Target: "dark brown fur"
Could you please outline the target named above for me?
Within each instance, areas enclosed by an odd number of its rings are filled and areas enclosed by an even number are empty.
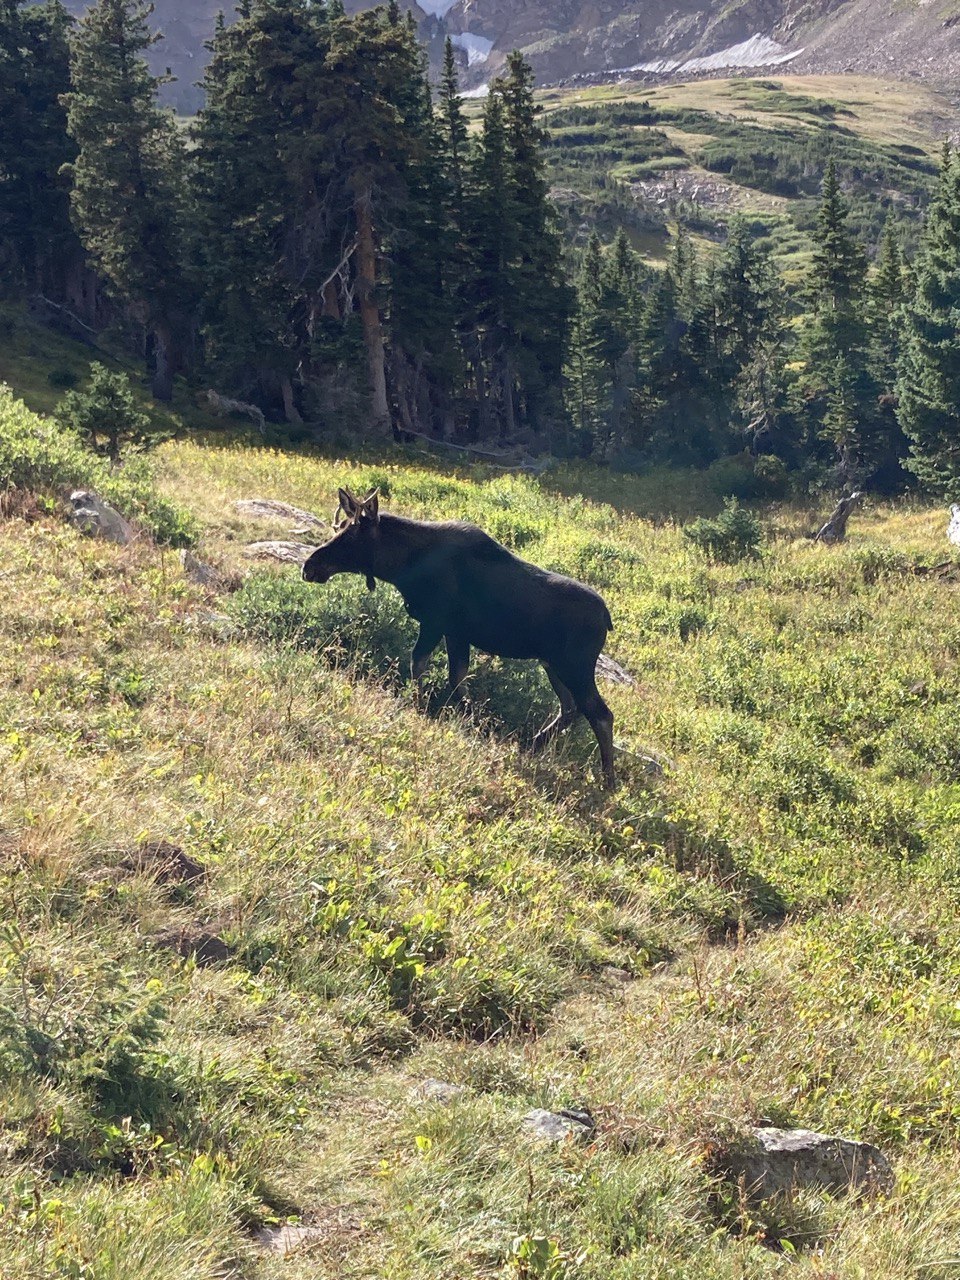
[[[378,579],[393,584],[401,593],[408,613],[420,623],[420,634],[412,655],[413,678],[420,680],[436,647],[445,639],[448,656],[451,692],[458,694],[468,674],[471,647],[506,658],[537,659],[542,663],[562,705],[558,716],[537,735],[533,747],[539,750],[583,713],[598,738],[606,785],[615,786],[613,758],[613,716],[596,688],[595,664],[613,624],[607,606],[598,593],[584,584],[525,562],[472,524],[425,522],[380,513],[377,493],[359,501],[343,489],[340,495],[346,526],[306,562],[302,574],[308,582],[324,583],[339,572],[363,574],[372,590]]]

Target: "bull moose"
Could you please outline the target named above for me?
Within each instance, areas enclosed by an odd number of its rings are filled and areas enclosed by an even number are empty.
[[[606,786],[614,788],[613,715],[596,688],[595,665],[613,625],[607,605],[595,590],[579,582],[525,562],[476,526],[457,522],[424,522],[380,512],[378,489],[361,499],[341,488],[338,533],[306,561],[302,575],[307,582],[324,584],[337,573],[363,574],[371,591],[379,579],[397,587],[408,612],[421,626],[412,657],[412,676],[420,683],[435,649],[445,639],[451,695],[458,696],[469,671],[471,647],[500,657],[540,660],[560,701],[560,713],[534,737],[533,749],[540,750],[583,713],[597,737]]]

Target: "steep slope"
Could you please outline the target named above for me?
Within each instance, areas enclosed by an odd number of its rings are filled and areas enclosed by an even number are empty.
[[[446,34],[451,34],[460,50],[467,85],[480,86],[499,70],[510,50],[520,47],[532,62],[542,84],[576,77],[633,73],[657,78],[789,64],[802,72],[853,71],[945,83],[960,73],[960,5],[957,0],[736,0],[724,6],[694,0],[421,0],[403,0],[403,6],[416,14],[433,61],[437,64]],[[202,100],[197,86],[221,0],[156,0],[155,25],[165,36],[153,52],[152,62],[158,72],[170,68],[177,81],[165,91],[168,99],[184,112],[196,110]],[[370,0],[345,0],[348,13],[372,7]],[[66,0],[68,9],[79,15],[87,6],[87,0]]]
[[[688,73],[737,67],[753,68],[789,59],[805,70],[832,71],[848,69],[946,81],[960,68],[960,11],[955,0],[879,4],[874,0],[740,0],[722,7],[691,0],[541,0],[458,0],[445,18],[451,30],[469,32],[494,42],[484,73],[495,71],[511,48],[519,47],[531,58],[543,83],[578,75],[630,69]],[[710,59],[704,67],[682,65],[695,58]]]

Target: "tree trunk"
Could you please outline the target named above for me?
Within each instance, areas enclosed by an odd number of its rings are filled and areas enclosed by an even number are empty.
[[[512,362],[509,355],[505,355],[503,365],[502,382],[504,413],[504,425],[507,438],[512,441],[515,437],[516,431],[516,422]]]
[[[322,305],[321,316],[338,320],[342,320],[337,279],[331,279],[324,285],[322,293]]]
[[[473,334],[473,342],[474,350],[473,354],[475,393],[477,404],[478,420],[478,439],[485,439],[487,434],[487,403],[481,338],[478,331]]]
[[[154,347],[154,368],[152,380],[152,394],[155,401],[170,402],[173,397],[174,363],[173,354],[173,337],[169,326],[165,321],[155,324],[153,331]]]
[[[858,491],[841,499],[830,518],[822,527],[816,535],[814,540],[830,543],[836,543],[844,540],[846,533],[846,526],[850,515],[863,498],[863,493]]]
[[[296,406],[292,384],[289,375],[281,374],[279,380],[284,407],[286,422],[298,426],[303,424],[303,419]]]
[[[372,210],[372,199],[370,191],[366,189],[355,201],[355,212],[357,227],[358,295],[370,379],[372,423],[374,433],[385,434],[390,430],[390,416],[387,395],[384,339],[376,294],[377,278],[377,255]]]

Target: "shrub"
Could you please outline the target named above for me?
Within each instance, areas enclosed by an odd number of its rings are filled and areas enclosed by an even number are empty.
[[[95,452],[103,454],[115,463],[119,461],[123,450],[147,448],[159,442],[161,435],[152,425],[150,417],[136,404],[128,376],[121,372],[111,372],[102,364],[95,362],[90,366],[90,381],[86,389],[69,391],[58,404],[55,414],[57,420],[90,443]]]
[[[41,418],[16,399],[8,387],[0,385],[0,491],[16,489],[58,497],[71,488],[92,488],[125,516],[138,522],[159,542],[175,546],[186,546],[195,541],[196,533],[192,518],[157,493],[151,468],[144,458],[135,459],[121,467],[112,467],[85,445],[76,431],[53,420]]]
[[[50,386],[57,389],[71,389],[77,386],[78,380],[76,373],[72,370],[68,368],[59,367],[51,370],[48,375],[47,380]]]
[[[730,498],[725,503],[723,512],[713,520],[700,518],[683,529],[684,536],[700,550],[713,559],[725,563],[734,563],[745,558],[759,556],[763,538],[762,526],[756,516],[741,507],[736,498]]]

